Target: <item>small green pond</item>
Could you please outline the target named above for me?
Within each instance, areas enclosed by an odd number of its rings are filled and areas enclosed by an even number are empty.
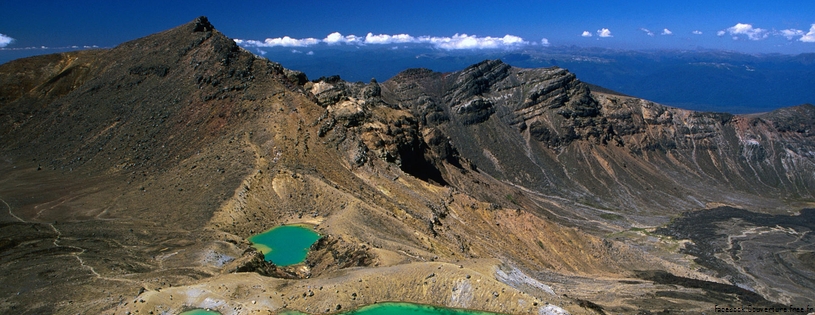
[[[179,315],[222,315],[218,312],[200,309],[194,309],[196,310],[191,310],[180,313]]]
[[[305,259],[311,245],[319,239],[320,235],[308,227],[297,225],[285,225],[276,227],[257,235],[253,236],[248,239],[256,249],[263,253],[266,261],[270,261],[279,266],[287,266],[302,263]]]
[[[426,305],[398,302],[388,302],[370,305],[354,310],[342,313],[340,315],[498,315],[498,313],[460,309],[448,308]],[[299,312],[287,312],[286,315],[291,315],[304,314]]]

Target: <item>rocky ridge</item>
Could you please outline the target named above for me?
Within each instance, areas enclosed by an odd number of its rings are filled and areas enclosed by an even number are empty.
[[[750,196],[765,197],[769,199],[804,200],[813,198],[813,177],[812,130],[813,106],[809,104],[757,115],[738,115],[686,111],[627,96],[593,92],[564,68],[524,69],[512,67],[500,61],[485,61],[458,72],[443,74],[424,69],[409,69],[383,83],[357,84],[320,79],[314,86],[332,86],[332,89],[312,88],[318,99],[326,99],[326,93],[330,93],[340,107],[356,104],[356,117],[364,117],[364,104],[408,111],[415,120],[406,122],[413,134],[431,135],[421,144],[414,144],[412,151],[425,144],[433,154],[424,157],[428,162],[444,160],[450,164],[471,163],[493,176],[532,189],[614,209],[633,208],[637,210],[691,208],[724,199],[735,202],[765,204]],[[383,143],[367,143],[359,152],[369,150],[389,161],[400,160],[392,143],[387,153],[380,153]],[[649,190],[653,193],[641,197],[631,192]],[[319,134],[326,132],[335,120],[329,120]],[[375,94],[362,95],[364,91],[382,91]],[[401,137],[403,143],[414,137]],[[672,183],[654,186],[653,182]],[[643,181],[646,176],[658,180]],[[386,135],[394,130],[383,130]]]

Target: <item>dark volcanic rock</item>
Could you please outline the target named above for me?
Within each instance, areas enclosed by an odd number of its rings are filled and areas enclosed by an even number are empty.
[[[664,271],[658,270],[649,270],[647,271],[636,271],[637,277],[647,280],[662,284],[679,285],[690,288],[696,288],[704,290],[707,294],[706,295],[723,300],[739,300],[758,307],[784,307],[784,305],[779,303],[774,303],[766,300],[761,295],[737,286],[680,277],[676,276]],[[728,294],[734,296],[729,298]]]
[[[445,99],[449,102],[456,104],[460,104],[468,101],[475,96],[480,96],[488,92],[498,83],[509,75],[511,68],[510,66],[498,60],[487,60],[469,67],[457,73],[456,78],[452,81],[452,85],[445,94]]]
[[[563,69],[516,69],[500,61],[485,61],[458,72],[442,76],[419,70],[404,71],[387,82],[389,88],[384,97],[386,101],[403,104],[401,108],[410,108],[418,117],[424,117],[423,124],[432,126],[447,122],[450,112],[455,113],[456,121],[464,125],[483,123],[498,111],[502,120],[521,129],[536,122],[537,131],[548,134],[545,141],[553,146],[565,145],[576,139],[599,138],[609,127],[600,119],[595,119],[600,113],[600,106],[591,96],[587,86],[576,79],[574,75]],[[543,131],[541,123],[545,123],[547,131]]]
[[[377,262],[377,257],[372,253],[367,245],[350,244],[342,239],[331,235],[322,237],[316,242],[312,246],[306,261],[315,275],[333,270],[355,267],[371,266]]]
[[[207,17],[203,16],[202,16],[197,18],[197,19],[193,21],[193,32],[208,32],[213,30],[214,29],[213,25],[209,22]]]
[[[463,123],[461,124],[467,125],[480,123],[486,121],[495,111],[495,110],[491,101],[482,99],[474,99],[469,102],[453,107],[453,111],[460,117],[456,118]]]
[[[244,252],[242,256],[232,261],[223,267],[223,272],[227,273],[244,272],[256,272],[262,275],[270,276],[276,273],[276,266],[272,263],[266,261],[263,254],[252,247],[250,247]]]
[[[232,261],[223,267],[222,272],[227,273],[254,272],[264,276],[279,278],[294,279],[304,279],[310,277],[311,273],[309,269],[298,266],[282,267],[278,266],[271,262],[265,260],[264,255],[253,247],[249,247],[242,256]]]
[[[815,196],[815,178],[803,175],[815,172],[815,159],[810,148],[815,146],[812,105],[806,105],[762,115],[736,116],[729,114],[685,111],[618,94],[592,93],[587,85],[566,70],[558,68],[536,69],[514,68],[500,61],[485,61],[458,72],[443,74],[423,69],[406,70],[381,85],[382,100],[388,106],[409,110],[419,121],[419,129],[434,128],[450,138],[451,149],[492,175],[525,186],[575,199],[594,199],[605,207],[632,209],[691,207],[729,195],[728,199],[748,199],[758,195],[763,197],[808,198]],[[653,178],[655,182],[677,182],[684,190],[666,185],[652,185],[642,181],[642,177]],[[660,192],[656,198],[643,196],[633,192],[652,189]]]
[[[815,209],[804,209],[797,215],[775,215],[760,213],[729,207],[720,207],[712,209],[685,212],[665,227],[657,229],[655,233],[692,241],[681,251],[696,257],[695,262],[715,272],[719,277],[730,280],[734,285],[757,289],[766,295],[772,297],[786,295],[797,303],[806,303],[808,298],[805,293],[789,293],[806,291],[806,288],[815,287],[815,267],[804,257],[793,254],[804,250],[812,245],[813,239],[810,235],[815,229]],[[791,283],[784,279],[790,274],[796,274],[796,281]],[[770,255],[775,263],[768,264],[761,260]],[[745,291],[735,286],[730,290]]]

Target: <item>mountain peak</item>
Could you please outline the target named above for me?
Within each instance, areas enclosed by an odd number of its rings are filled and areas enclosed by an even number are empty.
[[[193,32],[203,32],[210,31],[214,30],[214,26],[209,22],[207,17],[205,16],[200,16],[190,23],[191,24],[193,25]]]

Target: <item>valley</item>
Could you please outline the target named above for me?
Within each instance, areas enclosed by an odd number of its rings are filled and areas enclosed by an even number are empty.
[[[0,65],[0,245],[0,312],[26,314],[175,314],[194,309],[211,309],[221,314],[340,313],[383,302],[403,302],[506,314],[706,313],[721,305],[803,305],[815,292],[810,219],[815,203],[815,106],[806,104],[761,114],[739,115],[682,110],[606,90],[597,91],[563,68],[517,68],[498,60],[487,60],[450,74],[410,68],[383,82],[345,82],[338,76],[314,79],[244,50],[202,17],[186,24],[111,48],[32,57]],[[250,245],[250,237],[282,225],[306,225],[319,235],[302,263],[274,265]]]

